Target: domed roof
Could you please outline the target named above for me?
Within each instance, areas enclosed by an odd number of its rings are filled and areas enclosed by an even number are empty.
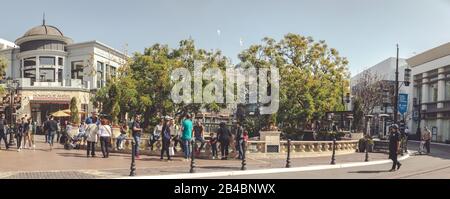
[[[46,35],[59,36],[63,37],[64,36],[62,32],[57,28],[53,26],[47,25],[41,25],[36,27],[35,27],[29,30],[25,33],[23,37],[33,36],[42,35]]]

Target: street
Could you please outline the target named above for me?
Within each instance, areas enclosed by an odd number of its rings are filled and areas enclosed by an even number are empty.
[[[251,175],[224,177],[218,177],[221,179],[280,179],[357,179],[431,179],[429,178],[438,179],[450,179],[450,146],[432,145],[432,146],[430,155],[421,155],[411,154],[411,157],[401,162],[402,166],[399,171],[389,172],[392,164],[386,164],[367,166],[325,170],[301,172],[283,173],[275,174]],[[411,142],[409,144],[410,149],[417,150],[419,144]]]

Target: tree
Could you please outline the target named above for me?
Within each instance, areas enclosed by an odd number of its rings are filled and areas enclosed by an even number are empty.
[[[285,127],[305,128],[307,124],[324,116],[325,112],[330,111],[345,110],[341,102],[342,96],[342,84],[346,89],[348,86],[348,76],[347,66],[348,62],[346,58],[340,57],[338,51],[333,48],[329,48],[325,41],[316,42],[310,37],[306,37],[295,34],[286,34],[283,39],[278,42],[270,38],[263,38],[263,44],[250,46],[239,55],[241,62],[248,62],[258,69],[263,68],[267,68],[271,65],[278,68],[280,72],[280,106],[277,115],[277,121]],[[267,119],[272,116],[267,116]]]
[[[354,130],[358,131],[362,131],[364,128],[364,114],[361,108],[361,99],[357,98],[356,98],[352,101],[353,113],[353,118],[352,125]]]
[[[201,61],[205,63],[203,69],[212,68],[216,67],[224,70],[228,62],[227,58],[222,55],[220,51],[212,52],[196,48],[193,40],[181,40],[178,48],[170,49],[167,45],[157,44],[145,49],[144,53],[137,53],[120,68],[118,78],[113,78],[107,82],[107,85],[98,91],[97,95],[92,99],[103,112],[118,114],[122,117],[127,113],[142,113],[144,117],[144,126],[156,125],[162,115],[182,115],[186,113],[198,113],[202,107],[210,111],[217,111],[226,106],[223,104],[209,104],[205,105],[197,104],[174,104],[170,97],[173,84],[170,78],[172,71],[177,68],[183,67],[193,71],[194,69],[194,61]],[[209,82],[203,81],[204,86]]]
[[[71,113],[70,115],[71,123],[76,124],[80,123],[79,113],[78,111],[77,102],[77,98],[75,97],[73,97],[70,102],[70,108],[69,106]]]
[[[3,80],[4,79],[6,74],[4,73],[6,73],[7,63],[6,59],[5,59],[1,57],[0,58],[0,80]],[[5,93],[3,92],[5,91],[3,87],[0,87],[0,95]]]
[[[360,103],[361,110],[364,115],[372,114],[375,108],[376,107],[382,105],[382,89],[384,88],[390,90],[388,82],[382,81],[382,77],[376,73],[371,72],[370,70],[367,70],[362,73],[360,78],[356,82],[355,86],[351,89],[354,96]]]

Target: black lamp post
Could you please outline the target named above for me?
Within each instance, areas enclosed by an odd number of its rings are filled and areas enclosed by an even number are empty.
[[[14,101],[19,84],[18,80],[13,80],[13,79],[9,77],[6,82],[7,82],[7,88],[9,92],[10,96],[9,100],[9,129],[10,136],[8,145],[10,146],[15,145],[15,142],[13,138],[13,125],[15,120],[14,116],[15,112]]]
[[[398,120],[398,102],[399,86],[399,82],[402,82],[398,80],[399,73],[398,69],[399,61],[399,48],[397,43],[397,54],[396,63],[395,82],[395,92],[393,108],[394,108],[393,112],[394,116],[394,123],[397,124]],[[407,68],[405,70],[404,76],[404,80],[403,82],[405,86],[409,86],[410,83],[411,69]]]

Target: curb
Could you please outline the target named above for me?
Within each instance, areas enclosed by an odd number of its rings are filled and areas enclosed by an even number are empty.
[[[294,172],[323,170],[344,168],[366,166],[384,164],[391,163],[391,160],[377,160],[379,161],[367,162],[355,162],[345,163],[333,165],[321,165],[309,166],[290,168],[283,168],[261,169],[256,170],[236,171],[212,172],[205,173],[181,174],[160,175],[131,177],[117,178],[118,179],[191,179],[195,178],[216,177],[236,176],[245,175],[265,174],[284,173]],[[401,157],[397,160],[404,160],[410,157],[411,152]]]

